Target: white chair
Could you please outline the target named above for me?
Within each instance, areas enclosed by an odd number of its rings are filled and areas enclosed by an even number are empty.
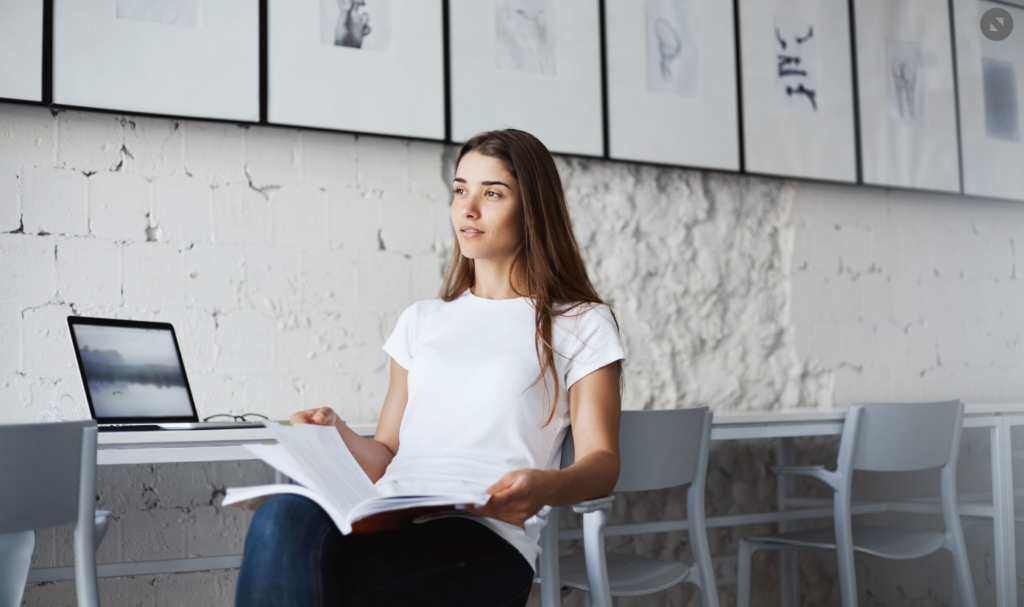
[[[35,540],[34,529],[72,522],[77,522],[74,535],[75,573],[78,604],[88,607],[99,607],[95,558],[98,540],[106,526],[106,515],[95,511],[96,421],[88,421],[0,426],[0,486],[4,494],[0,502],[0,607],[18,607],[21,603]]]
[[[702,607],[718,607],[718,598],[704,520],[704,492],[712,418],[712,412],[705,408],[656,411],[622,411],[620,430],[620,473],[614,492],[648,491],[690,484],[687,493],[688,523],[693,565],[675,561],[666,561],[640,556],[605,552],[604,537],[611,510],[614,495],[584,502],[573,506],[574,511],[583,515],[584,553],[557,558],[557,509],[553,509],[548,524],[542,532],[540,568],[542,603],[545,607],[561,604],[562,587],[577,589],[586,593],[585,604],[603,607],[611,607],[611,596],[636,596],[660,591],[684,582],[697,585],[700,590]],[[563,445],[562,468],[575,461],[571,432]]]
[[[956,472],[964,405],[959,401],[928,403],[853,403],[848,410],[841,440],[836,471],[828,471],[822,466],[785,466],[773,468],[777,474],[799,474],[819,479],[834,489],[834,528],[782,533],[774,536],[745,538],[740,541],[737,607],[749,607],[751,591],[751,560],[753,552],[761,550],[790,551],[813,550],[836,550],[839,565],[840,591],[843,607],[856,607],[858,603],[853,553],[860,552],[890,559],[919,558],[942,549],[948,549],[953,555],[954,589],[958,588],[962,605],[974,607],[976,602],[958,510],[956,487]],[[941,499],[945,533],[890,527],[851,525],[851,484],[854,470],[889,472],[941,468]]]

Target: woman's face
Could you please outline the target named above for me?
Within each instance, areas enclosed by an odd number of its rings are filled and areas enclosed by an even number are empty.
[[[459,163],[453,183],[454,198],[450,213],[462,255],[472,259],[502,260],[515,254],[522,242],[524,227],[524,216],[517,183],[501,161],[474,151],[466,154]]]

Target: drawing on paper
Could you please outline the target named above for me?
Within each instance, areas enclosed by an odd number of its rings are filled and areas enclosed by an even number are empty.
[[[984,57],[982,63],[986,132],[989,138],[1011,142],[1020,142],[1020,119],[1015,66],[1012,62]]]
[[[651,91],[687,96],[696,95],[698,86],[698,70],[699,50],[697,42],[697,9],[695,0],[646,0],[646,34],[647,88]]]
[[[918,124],[923,122],[925,107],[925,73],[923,53],[920,45],[916,42],[893,39],[888,39],[887,46],[888,72],[886,76],[888,84],[888,103],[890,120],[905,124]]]
[[[551,76],[557,76],[555,48],[555,0],[496,0],[495,7],[495,59],[497,68]]]
[[[776,77],[776,100],[778,106],[799,111],[817,112],[820,104],[820,70],[819,33],[814,25],[808,22],[776,16],[774,23],[774,34]]]
[[[197,28],[201,26],[201,0],[116,0],[116,18],[176,26]]]
[[[380,51],[391,51],[391,23],[390,0],[321,0],[321,42],[325,44],[363,50]]]

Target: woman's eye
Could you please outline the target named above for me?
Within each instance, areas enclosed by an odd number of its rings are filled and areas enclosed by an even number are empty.
[[[497,192],[495,191],[491,191],[487,192],[488,197],[489,196],[492,194],[494,194],[493,198],[499,198],[500,196],[501,195]]]

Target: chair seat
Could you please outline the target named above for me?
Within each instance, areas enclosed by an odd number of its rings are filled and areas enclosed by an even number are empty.
[[[945,540],[944,534],[932,531],[924,531],[875,526],[855,526],[853,528],[853,550],[890,559],[912,559],[930,554],[943,547]],[[809,549],[836,550],[835,529],[828,528],[784,533],[772,536],[754,537],[746,538],[749,542],[799,547]]]
[[[633,596],[647,594],[671,587],[685,580],[689,572],[689,566],[683,562],[661,560],[625,554],[607,553],[606,560],[610,589],[612,596]],[[589,587],[584,554],[561,556],[559,563],[561,585],[589,592]]]

